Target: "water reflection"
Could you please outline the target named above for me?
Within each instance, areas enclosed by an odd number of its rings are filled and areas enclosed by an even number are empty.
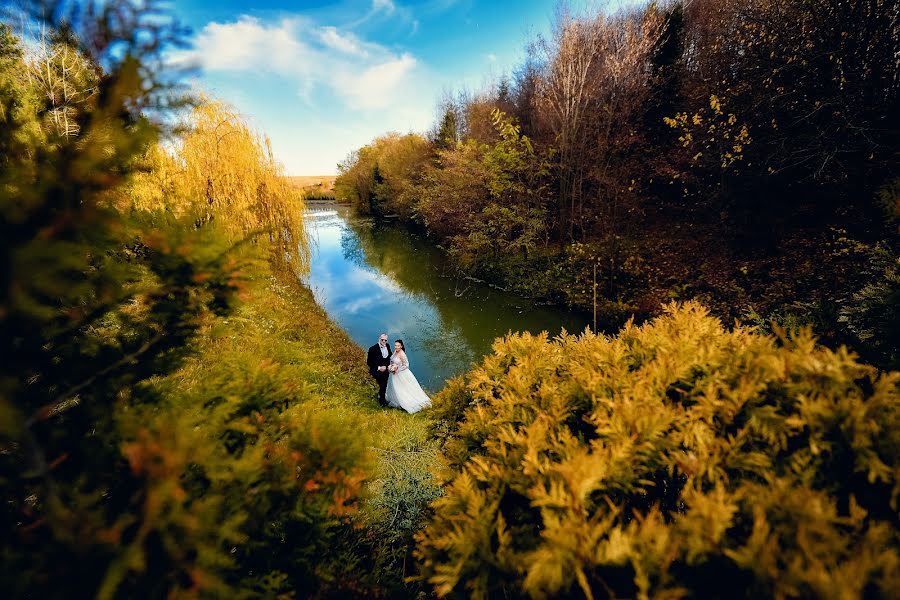
[[[308,212],[307,226],[313,246],[311,271],[307,281],[317,300],[334,320],[358,343],[365,348],[373,344],[381,331],[386,331],[391,339],[404,338],[413,371],[425,388],[439,390],[446,379],[465,371],[471,363],[489,351],[493,339],[512,330],[538,332],[545,330],[555,334],[564,327],[569,331],[581,331],[588,322],[580,316],[533,306],[528,301],[485,286],[467,282],[463,285],[445,275],[446,264],[439,250],[399,226],[381,225],[356,218],[346,207],[335,206],[324,209],[313,209]]]

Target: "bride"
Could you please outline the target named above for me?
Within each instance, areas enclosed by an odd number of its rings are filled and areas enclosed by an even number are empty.
[[[391,359],[389,368],[390,374],[385,396],[389,406],[403,409],[410,413],[415,413],[423,408],[431,406],[430,400],[420,386],[416,378],[409,369],[409,363],[405,351],[403,341],[398,339],[395,343],[395,351]]]

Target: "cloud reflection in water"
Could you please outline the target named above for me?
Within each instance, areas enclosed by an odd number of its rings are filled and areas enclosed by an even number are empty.
[[[528,302],[483,286],[474,286],[462,299],[456,295],[454,281],[441,276],[444,270],[443,259],[433,247],[396,227],[384,227],[354,217],[343,206],[335,210],[313,209],[307,213],[307,226],[312,242],[311,272],[306,281],[320,306],[364,349],[376,342],[379,332],[386,331],[391,339],[403,338],[414,373],[426,389],[434,391],[442,387],[446,379],[464,372],[472,362],[489,351],[493,339],[511,330],[548,331],[555,336],[563,325],[569,331],[581,331],[587,322],[583,318],[543,308],[528,306]]]

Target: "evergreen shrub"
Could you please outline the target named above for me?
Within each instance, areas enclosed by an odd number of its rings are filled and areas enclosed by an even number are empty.
[[[900,587],[897,502],[900,491],[900,373],[880,373],[843,348],[833,351],[818,345],[810,333],[764,335],[748,327],[726,328],[697,302],[667,306],[664,315],[640,327],[629,323],[616,337],[514,334],[495,342],[492,353],[463,379],[455,379],[435,400],[435,415],[446,467],[443,496],[433,503],[434,517],[417,536],[421,575],[443,597],[733,598],[738,597],[888,597]]]

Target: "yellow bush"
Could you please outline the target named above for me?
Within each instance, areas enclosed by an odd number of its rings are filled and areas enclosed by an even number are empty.
[[[900,440],[899,373],[880,374],[843,349],[832,351],[819,346],[808,332],[778,339],[743,328],[728,330],[697,303],[667,306],[665,315],[641,327],[628,325],[614,338],[587,334],[554,338],[518,333],[496,341],[491,354],[463,380],[454,381],[435,400],[436,414],[444,422],[445,496],[435,501],[433,521],[417,536],[422,575],[443,596],[544,598],[554,596],[669,598],[692,597],[836,597],[886,596],[900,587],[897,521]]]

